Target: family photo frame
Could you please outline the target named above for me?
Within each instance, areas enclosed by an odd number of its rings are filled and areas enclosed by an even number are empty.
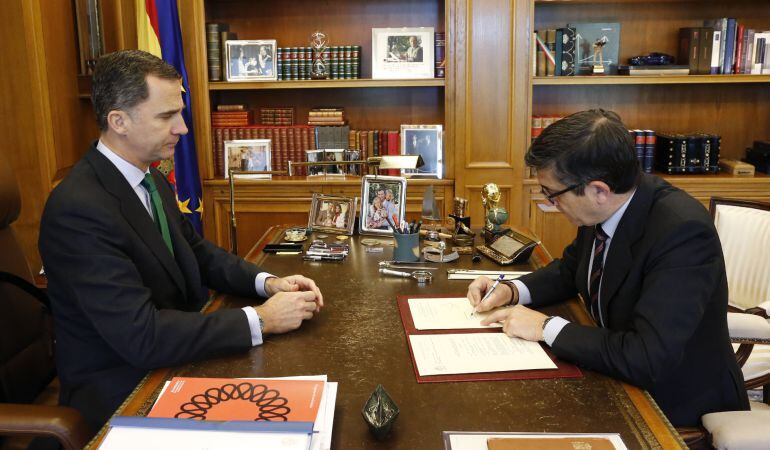
[[[226,52],[226,77],[227,81],[270,81],[277,80],[276,63],[277,44],[276,40],[229,40],[225,42]]]
[[[416,27],[408,28],[372,28],[372,79],[413,79],[434,78],[435,74],[434,47],[434,27]]]
[[[393,231],[387,220],[391,220],[397,227],[399,222],[405,218],[405,211],[407,180],[402,177],[367,175],[362,178],[361,204],[359,230],[361,234],[392,235]]]
[[[443,175],[443,125],[401,125],[400,131],[401,143],[401,155],[420,155],[425,163],[422,167],[413,169],[401,169],[401,175],[405,177],[420,177],[441,179]]]
[[[354,230],[356,218],[357,206],[357,202],[355,198],[321,194],[316,194],[313,195],[309,217],[308,228],[314,231],[320,231],[341,234],[352,235]]]
[[[228,140],[224,141],[224,176],[227,180],[230,169],[248,171],[271,171],[271,139],[254,139],[252,140]],[[238,177],[243,178],[271,178],[270,174],[239,174]]]

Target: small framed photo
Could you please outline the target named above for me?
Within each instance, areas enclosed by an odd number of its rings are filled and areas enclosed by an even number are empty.
[[[335,176],[333,175],[345,176],[349,170],[351,165],[344,163],[351,160],[350,151],[343,149],[320,149],[316,150],[305,150],[308,163],[324,161],[328,162],[333,161],[337,161],[341,164],[333,165],[308,165],[308,176],[325,175]]]
[[[356,216],[356,199],[352,198],[321,194],[313,194],[309,217],[308,228],[313,230],[334,233],[352,235],[354,228]]]
[[[372,28],[372,79],[401,79],[434,78],[434,29],[430,27],[419,27],[415,28]]]
[[[388,219],[398,225],[405,216],[405,209],[407,180],[402,177],[367,175],[362,178],[362,188],[359,231],[363,234],[392,235],[393,231],[389,224]]]
[[[271,139],[255,139],[253,140],[228,140],[224,141],[224,167],[225,179],[228,179],[229,169],[249,171],[271,171]],[[240,174],[236,177],[249,178],[271,178],[270,174]]]
[[[227,81],[266,81],[277,80],[276,65],[275,61],[277,40],[228,40],[226,43],[226,58],[228,62],[226,77]]]
[[[402,176],[412,177],[417,176],[435,178],[441,179],[443,175],[443,154],[442,125],[401,125],[401,153],[404,155],[421,155],[424,161],[424,166],[414,169],[401,169]]]

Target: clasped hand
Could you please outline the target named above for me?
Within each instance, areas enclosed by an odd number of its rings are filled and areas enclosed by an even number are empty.
[[[315,313],[318,313],[323,305],[323,296],[314,281],[301,275],[292,275],[281,278],[268,278],[265,282],[265,291],[270,297],[265,303],[255,308],[263,321],[263,334],[284,333],[299,328],[303,320],[311,319]]]
[[[494,283],[492,279],[482,276],[476,279],[469,285],[467,297],[471,305],[479,312],[484,312],[513,303],[515,306],[493,312],[488,317],[481,321],[482,326],[499,322],[503,324],[503,330],[508,336],[521,338],[532,341],[538,341],[543,339],[543,323],[547,316],[539,312],[518,304],[518,293],[516,289],[506,283],[502,283],[491,293],[489,297],[482,301],[484,296]]]

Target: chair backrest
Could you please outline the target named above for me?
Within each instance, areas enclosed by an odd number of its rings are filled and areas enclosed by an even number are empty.
[[[29,285],[33,278],[17,237],[10,225],[18,218],[21,206],[19,188],[10,166],[0,153],[0,402],[26,403],[32,401],[51,380],[55,374],[50,314],[42,303],[33,295],[18,286]],[[18,278],[17,282],[8,281],[6,274]]]
[[[748,309],[770,300],[770,238],[770,204],[761,202],[715,198],[711,198],[710,209],[721,242],[725,260],[729,291],[729,303],[741,309]]]

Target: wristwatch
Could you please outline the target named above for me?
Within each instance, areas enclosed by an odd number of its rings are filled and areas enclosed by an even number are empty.
[[[264,321],[262,317],[258,314],[257,314],[259,322],[260,332],[261,333],[265,332],[264,331]]]
[[[550,320],[554,318],[556,316],[548,316],[544,321],[542,326],[542,330],[545,330],[546,326]]]

